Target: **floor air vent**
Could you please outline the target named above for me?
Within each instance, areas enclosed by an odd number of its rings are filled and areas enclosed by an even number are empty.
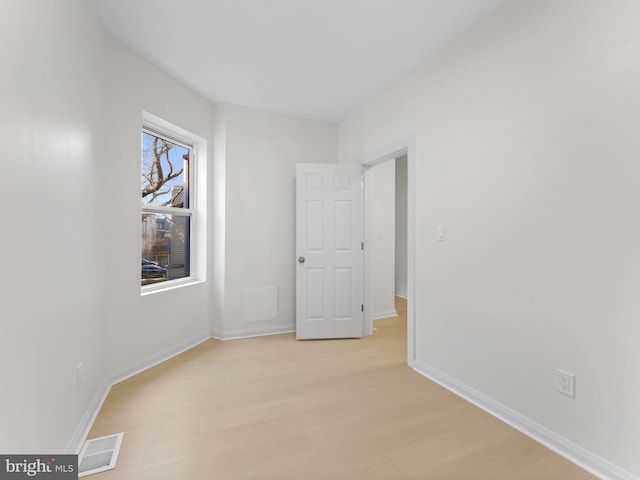
[[[84,445],[79,455],[79,477],[83,477],[115,468],[123,436],[123,432],[113,435],[87,440]]]

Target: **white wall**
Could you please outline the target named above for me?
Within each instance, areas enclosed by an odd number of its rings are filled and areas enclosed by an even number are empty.
[[[407,180],[408,170],[407,155],[403,155],[395,160],[395,294],[403,298],[407,298],[408,292],[408,245],[407,240],[408,218],[408,185]]]
[[[214,289],[224,294],[224,299],[217,298],[217,311],[223,314],[223,321],[214,318],[213,335],[225,338],[291,330],[295,328],[295,163],[337,162],[337,125],[295,118],[238,106],[216,105],[216,131],[223,135],[225,139],[216,138],[216,142],[225,142],[216,155],[217,184],[224,177],[225,187],[224,214],[218,212],[215,225],[216,237],[220,242],[220,232],[224,232],[224,252],[217,252],[216,269],[224,265],[224,284],[219,278]]]
[[[209,194],[212,205],[210,219],[211,227],[209,240],[210,246],[209,250],[213,268],[209,278],[210,288],[210,309],[209,313],[210,329],[210,334],[221,338],[224,333],[225,275],[226,269],[226,245],[225,241],[226,235],[226,117],[224,105],[214,105],[213,132],[213,157],[210,163],[213,181]]]
[[[17,0],[2,2],[3,27],[0,31],[0,56],[3,66],[0,84],[2,103],[0,110],[0,190],[4,199],[0,243],[3,254],[0,282],[0,377],[2,384],[0,399],[0,453],[37,453],[64,452],[88,408],[107,376],[106,317],[103,299],[108,261],[105,255],[104,229],[105,213],[102,197],[104,169],[102,123],[103,70],[102,31],[84,0],[61,0],[54,2]],[[85,382],[78,388],[76,384],[76,367],[83,360],[85,364]]]
[[[388,160],[367,170],[365,174],[366,233],[365,248],[369,248],[368,260],[371,277],[370,283],[372,304],[372,318],[377,319],[396,316],[395,303],[395,160]]]
[[[335,162],[337,158],[337,126],[234,106],[210,103],[105,34],[86,2],[69,0],[50,2],[24,0],[4,2],[3,9],[10,20],[0,33],[0,52],[8,67],[0,79],[0,90],[5,92],[0,117],[2,137],[2,172],[0,184],[6,200],[1,238],[5,257],[1,281],[0,374],[6,388],[0,400],[0,452],[58,452],[77,448],[109,382],[146,367],[169,354],[208,337],[211,332],[226,337],[294,329],[295,283],[294,179],[296,162]],[[208,146],[206,179],[207,201],[203,208],[208,221],[207,282],[141,297],[139,279],[140,233],[140,132],[144,110],[208,140]],[[84,361],[84,384],[76,388],[76,366]],[[254,319],[263,315],[274,293],[274,317]]]
[[[208,337],[210,285],[204,283],[144,296],[140,294],[139,266],[140,248],[140,140],[143,110],[208,140],[208,159],[197,157],[196,162],[212,161],[213,107],[209,102],[140,57],[116,41],[107,36],[106,45],[106,128],[107,201],[109,206],[105,228],[108,245],[109,287],[108,291],[109,359],[110,371],[117,377],[127,373],[162,352],[172,350]],[[210,174],[202,186],[208,188],[212,183]],[[208,205],[199,205],[207,210]]]
[[[640,355],[640,297],[636,289],[640,282],[640,200],[638,152],[640,148],[640,61],[639,2],[628,0],[612,2],[535,0],[515,3],[494,20],[460,42],[437,61],[370,103],[340,124],[340,160],[350,162],[415,134],[416,264],[416,363],[447,375],[621,468],[640,476],[640,383],[636,381]],[[555,372],[558,367],[576,373],[576,399],[570,399],[555,392]],[[447,226],[447,241],[435,241],[436,224]]]
[[[6,388],[0,399],[0,452],[60,452],[77,448],[111,379],[119,379],[215,333],[224,337],[294,328],[294,179],[296,162],[335,162],[337,158],[337,126],[227,105],[214,106],[105,34],[85,1],[61,0],[55,3],[23,0],[2,4],[9,21],[0,33],[0,52],[8,67],[0,79],[0,89],[5,92],[0,117],[2,137],[2,172],[0,184],[6,199],[1,238],[5,255],[1,280],[0,375]],[[140,233],[140,132],[144,110],[208,140],[207,171],[204,182],[208,195],[204,209],[208,222],[207,282],[141,297],[139,279]],[[251,315],[260,315],[265,293],[277,292],[275,317],[251,322]],[[76,366],[84,361],[84,384],[76,388]]]

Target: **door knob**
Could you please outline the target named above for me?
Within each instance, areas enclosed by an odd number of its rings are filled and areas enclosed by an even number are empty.
[[[301,264],[305,262],[305,257],[301,256],[299,257],[298,258],[298,262]]]

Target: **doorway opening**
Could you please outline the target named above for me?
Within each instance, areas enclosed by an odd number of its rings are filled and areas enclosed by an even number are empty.
[[[395,311],[395,296],[406,297],[407,319],[407,364],[413,368],[415,357],[414,263],[415,258],[414,229],[414,156],[413,137],[368,157],[362,164],[365,169],[365,199],[364,203],[365,215],[365,243],[376,248],[364,248],[365,292],[365,336],[373,333],[373,320],[384,316],[388,304]],[[385,208],[383,199],[376,199],[376,169],[380,167],[378,177],[378,191],[384,197],[389,198],[393,195],[393,209]],[[379,182],[384,177],[394,176],[391,195],[389,182]],[[376,256],[377,247],[386,250],[386,254]],[[392,217],[392,232],[384,226],[385,221],[389,227],[389,217]],[[373,278],[383,278],[379,283]],[[381,294],[380,289],[387,293]]]

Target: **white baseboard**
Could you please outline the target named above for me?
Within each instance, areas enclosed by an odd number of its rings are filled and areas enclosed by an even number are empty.
[[[254,328],[242,329],[226,331],[212,331],[211,337],[220,340],[231,340],[254,337],[275,335],[295,332],[295,325],[287,325],[285,326],[276,327]]]
[[[68,443],[65,452],[75,454],[79,453],[93,425],[112,386],[122,381],[174,357],[190,349],[211,338],[218,338],[214,335],[208,336],[200,335],[166,348],[161,351],[143,358],[127,366],[114,370],[103,382],[99,388]],[[277,330],[261,331],[235,331],[225,335],[225,339],[253,336],[268,335],[293,331],[290,327],[284,327]]]
[[[111,373],[111,384],[113,385],[150,368],[159,364],[192,348],[209,339],[210,337],[206,335],[198,335],[178,344],[173,345],[164,349],[159,352],[149,355],[125,367],[117,369]]]
[[[521,432],[549,448],[594,475],[604,480],[640,480],[640,478],[603,459],[589,451],[519,413],[430,366],[416,360],[413,367],[415,371],[437,383]]]
[[[111,388],[112,384],[109,378],[108,378],[103,381],[83,416],[68,444],[65,452],[69,454],[78,454],[84,444],[84,443]]]
[[[383,312],[376,312],[373,316],[373,321],[397,316],[397,311],[394,309],[389,311]]]
[[[146,357],[126,367],[118,369],[105,379],[101,385],[67,445],[66,452],[74,454],[78,454],[83,446],[92,427],[112,386],[130,377],[161,363],[194,347],[210,338],[209,336],[198,336],[181,343],[167,348],[155,354]]]
[[[408,299],[408,295],[407,292],[395,292],[395,296],[398,297],[405,299],[405,300]]]

